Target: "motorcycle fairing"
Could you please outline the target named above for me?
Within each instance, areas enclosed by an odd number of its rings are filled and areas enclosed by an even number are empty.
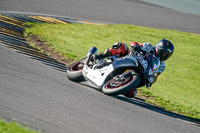
[[[113,65],[111,64],[109,65],[104,67],[100,69],[92,69],[86,65],[83,67],[82,73],[85,78],[91,81],[96,85],[99,87],[102,87],[103,86],[105,81],[109,74],[110,75],[114,70]]]

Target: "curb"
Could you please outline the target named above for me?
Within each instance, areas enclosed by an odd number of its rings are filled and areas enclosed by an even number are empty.
[[[60,71],[65,72],[67,71],[67,67],[65,64],[61,63],[56,60],[51,58],[46,54],[40,52],[36,49],[29,45],[27,41],[24,39],[23,35],[25,28],[23,24],[26,22],[37,23],[61,24],[68,24],[73,23],[86,24],[105,25],[107,25],[105,23],[101,23],[83,20],[79,20],[74,18],[69,18],[58,16],[53,16],[41,14],[36,15],[34,14],[27,14],[23,13],[23,14],[4,12],[0,12],[0,44],[1,44],[17,52],[25,55],[33,59],[41,62],[56,69]]]

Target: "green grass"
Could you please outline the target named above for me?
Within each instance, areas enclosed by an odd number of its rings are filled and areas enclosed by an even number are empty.
[[[200,118],[200,84],[199,80],[200,70],[200,61],[199,57],[200,47],[200,35],[198,34],[188,33],[170,30],[165,30],[142,27],[129,25],[104,25],[104,26],[80,24],[31,24],[31,27],[26,29],[25,35],[29,34],[33,34],[44,40],[53,48],[64,55],[68,58],[77,60],[85,56],[88,51],[90,47],[95,46],[98,48],[98,52],[104,51],[107,48],[111,47],[112,44],[119,41],[124,42],[128,44],[133,41],[142,42],[149,42],[155,45],[160,39],[165,38],[170,40],[175,46],[175,50],[173,55],[170,59],[166,61],[166,70],[159,77],[156,83],[148,90],[145,88],[139,89],[155,97],[152,101],[147,99],[148,102],[155,103],[166,108],[168,110],[173,111],[196,118]]]
[[[33,131],[28,128],[18,124],[19,123],[11,122],[6,122],[0,119],[0,133],[36,133],[36,131]]]

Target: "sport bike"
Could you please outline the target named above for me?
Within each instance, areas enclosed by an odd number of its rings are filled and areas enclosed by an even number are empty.
[[[78,82],[86,81],[87,83],[88,84],[102,89],[102,92],[108,95],[112,95],[113,96],[121,94],[125,94],[128,91],[134,88],[137,88],[146,85],[147,89],[151,86],[154,81],[154,80],[157,75],[157,71],[160,65],[160,61],[157,57],[152,54],[148,53],[144,54],[131,50],[127,56],[121,57],[113,56],[101,59],[95,60],[93,59],[94,55],[97,51],[97,47],[92,47],[89,51],[85,58],[82,59],[70,65],[67,70],[67,78],[73,81]]]

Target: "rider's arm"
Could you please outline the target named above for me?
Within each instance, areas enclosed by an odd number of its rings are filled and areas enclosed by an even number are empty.
[[[141,52],[141,50],[144,54],[145,52],[149,53],[154,50],[154,46],[152,44],[148,43],[140,43],[140,44],[136,42],[132,42],[131,45],[132,49],[136,51]]]
[[[154,83],[155,83],[157,79],[157,78],[165,69],[165,65],[164,61],[161,61],[159,68],[156,72],[155,75],[153,84]]]
[[[141,50],[145,52],[150,53],[153,49],[154,51],[154,46],[151,44],[147,42],[145,44],[144,42],[141,46]]]
[[[143,46],[143,43],[140,44],[136,42],[131,42],[130,46],[131,45],[132,46],[139,47]]]
[[[157,71],[158,74],[161,74],[165,69],[165,62],[163,61],[161,61],[159,68]]]

